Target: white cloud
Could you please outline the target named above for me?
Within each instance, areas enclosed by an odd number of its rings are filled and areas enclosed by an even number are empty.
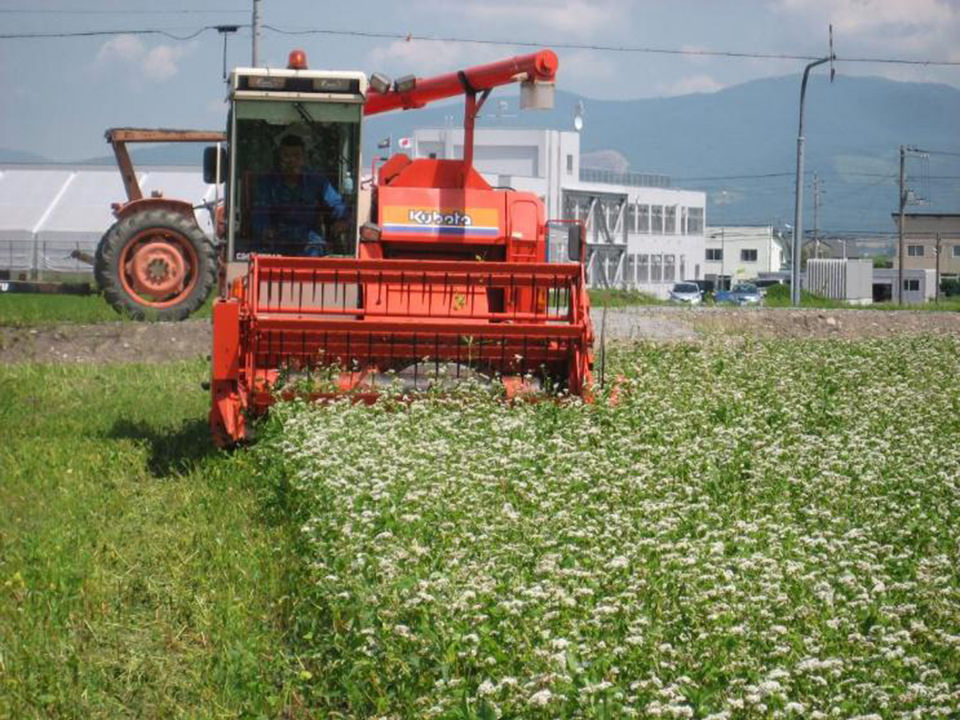
[[[780,5],[786,12],[811,18],[819,18],[821,23],[832,23],[836,31],[854,35],[869,33],[886,26],[897,28],[907,34],[919,26],[934,29],[943,24],[958,20],[958,9],[940,0],[781,0]]]
[[[177,74],[179,61],[188,51],[183,46],[174,47],[167,45],[160,45],[151,49],[144,58],[142,64],[143,71],[146,76],[158,80],[165,80]]]
[[[704,55],[690,54],[684,56],[684,60],[690,64],[703,65],[709,64],[714,61],[710,56]],[[697,53],[711,50],[716,48],[709,48],[702,46],[685,44],[680,47],[685,53]]]
[[[960,35],[960,4],[954,0],[779,0],[774,9],[784,17],[785,25],[808,37],[822,37],[821,47],[825,47],[826,26],[831,23],[834,28],[835,50],[840,60],[838,72],[856,74],[879,74],[893,79],[955,82],[955,70],[933,66],[905,66],[842,62],[844,57],[872,57],[921,60],[955,60],[958,53],[956,40]]]
[[[119,66],[139,77],[145,77],[152,80],[163,81],[170,79],[178,73],[180,61],[195,49],[196,45],[192,44],[174,46],[162,44],[148,49],[138,37],[130,35],[119,35],[105,42],[97,52],[96,66],[113,70]]]
[[[137,62],[145,55],[145,48],[142,42],[138,37],[131,35],[118,35],[105,42],[98,51],[97,62],[101,64],[110,64],[118,61]]]
[[[383,72],[394,78],[404,74],[414,74],[425,76],[449,72],[487,62],[503,55],[488,48],[481,49],[463,44],[434,41],[412,40],[397,40],[384,47],[376,47],[368,54],[367,63],[374,70]]]
[[[710,93],[715,92],[725,87],[723,83],[719,82],[710,76],[703,74],[685,76],[678,81],[662,88],[660,93],[664,96],[672,96],[685,95],[695,93]]]
[[[472,21],[501,27],[507,37],[518,32],[544,30],[557,31],[581,37],[589,37],[601,32],[611,32],[617,29],[616,17],[621,17],[630,3],[626,0],[529,0],[522,2],[504,2],[500,0],[482,0],[478,2],[461,2],[456,9]]]
[[[561,58],[557,75],[558,81],[565,87],[572,85],[589,88],[613,79],[621,72],[621,67],[612,56],[595,52],[585,51],[566,51]]]

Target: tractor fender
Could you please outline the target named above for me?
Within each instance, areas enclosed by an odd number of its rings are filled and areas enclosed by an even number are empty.
[[[180,213],[192,221],[196,221],[193,205],[186,201],[160,197],[148,197],[124,203],[115,203],[111,206],[114,215],[118,221],[136,213],[154,210],[165,210]]]

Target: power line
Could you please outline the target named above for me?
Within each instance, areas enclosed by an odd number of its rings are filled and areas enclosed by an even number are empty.
[[[292,30],[265,24],[261,28],[277,33],[290,36],[321,35],[414,41],[458,43],[522,47],[548,47],[609,52],[752,59],[795,60],[816,60],[819,56],[785,53],[766,53],[762,52],[666,48],[646,46],[622,46],[582,43],[531,41],[445,36],[428,36],[405,33],[313,28]],[[178,40],[188,40],[215,26],[206,26],[187,36],[176,36],[159,29],[115,30],[51,33],[16,33],[0,34],[0,39],[29,39],[83,37],[124,34],[159,34]],[[916,60],[897,58],[871,58],[859,57],[847,58],[836,56],[834,62],[879,63],[936,66],[960,66],[960,61],[926,59]],[[241,11],[227,10],[232,13]]]
[[[425,36],[408,33],[392,33],[371,31],[341,30],[314,28],[292,30],[264,24],[263,28],[285,35],[327,35],[383,39],[417,40],[422,41],[529,47],[552,47],[562,49],[588,50],[625,53],[636,53],[762,59],[797,60],[816,60],[820,56],[782,53],[768,53],[745,51],[714,51],[710,50],[663,48],[644,46],[619,46],[583,43],[541,42],[460,37]],[[960,66],[960,61],[930,60],[914,60],[895,58],[844,58],[837,55],[834,62],[881,63],[906,64],[915,65]]]
[[[929,155],[944,155],[949,156],[960,157],[960,152],[952,152],[948,151],[932,150],[916,148],[911,148],[911,151],[917,153],[921,153]]]
[[[207,25],[187,35],[178,35],[163,29],[129,29],[63,32],[37,33],[22,33],[0,34],[0,39],[40,39],[107,36],[122,35],[160,35],[174,40],[185,41],[192,39],[209,30],[216,30],[217,26]],[[249,25],[241,25],[238,27],[249,27]]]
[[[724,176],[692,177],[680,177],[672,178],[672,180],[688,182],[699,181],[734,180],[743,179],[757,179],[793,176],[793,172],[773,172],[775,173],[751,174],[732,175]]]
[[[595,44],[552,42],[542,42],[461,37],[426,36],[409,33],[394,33],[370,31],[338,30],[315,28],[292,30],[264,24],[264,28],[280,34],[296,36],[303,35],[327,35],[395,40],[457,43],[491,45],[529,47],[544,47],[629,53],[642,53],[750,58],[796,60],[810,59],[810,56],[786,54],[728,51],[715,51],[691,49],[679,49],[633,46],[616,46]]]
[[[239,14],[249,14],[249,10],[231,9],[213,9],[201,10],[193,9],[171,10],[65,10],[43,9],[9,8],[0,9],[0,14],[38,14],[63,15],[185,15],[226,13]]]
[[[960,66],[960,61],[926,60],[915,60],[900,58],[859,57],[845,57],[837,56],[834,62],[865,63],[892,64],[915,65],[948,66]]]

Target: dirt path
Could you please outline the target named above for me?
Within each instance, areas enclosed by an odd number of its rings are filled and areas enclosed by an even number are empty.
[[[830,338],[882,337],[896,334],[945,333],[960,335],[960,313],[921,311],[749,309],[719,308],[680,308],[655,306],[614,309],[608,310],[605,325],[607,339],[671,341],[694,341],[706,335],[717,334],[769,337]],[[210,353],[211,337],[209,320],[192,320],[178,323],[146,323],[120,322],[91,325],[64,325],[33,328],[0,327],[0,363],[32,362],[153,363],[204,356]],[[598,338],[603,322],[601,309],[592,312]]]
[[[69,324],[32,328],[0,327],[0,363],[27,362],[65,363],[70,362],[113,363],[129,363],[133,362],[154,363],[190,358],[210,354],[211,336],[210,319],[171,323],[151,323],[117,322],[88,325]]]

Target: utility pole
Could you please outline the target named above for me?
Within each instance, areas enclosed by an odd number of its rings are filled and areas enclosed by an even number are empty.
[[[725,251],[725,226],[721,226],[721,261],[720,282],[721,286],[724,284],[725,271],[725,260],[726,256]],[[719,289],[730,289],[729,283],[725,288],[722,287]]]
[[[259,63],[259,49],[260,29],[261,25],[260,20],[260,4],[261,0],[253,0],[252,21],[252,67],[258,67]]]
[[[935,260],[935,280],[936,284],[935,293],[935,302],[939,305],[940,293],[940,284],[941,282],[940,271],[941,237],[941,233],[937,232],[936,235]]]
[[[904,229],[906,200],[907,200],[905,163],[906,147],[901,145],[899,149],[900,162],[899,171],[899,207],[898,240],[898,304],[903,305],[904,261]]]
[[[805,94],[810,70],[817,66],[834,60],[832,36],[832,24],[830,30],[830,52],[828,56],[814,61],[806,65],[803,74],[801,89],[799,111],[799,128],[797,142],[797,159],[796,168],[794,230],[791,256],[792,260],[791,277],[791,302],[793,306],[799,306],[801,298],[800,280],[801,248],[803,242],[802,223],[804,149],[805,142],[804,127]],[[834,75],[832,66],[830,77],[832,82]]]
[[[814,226],[813,231],[815,246],[815,258],[820,259],[820,253],[819,227],[820,205],[820,180],[816,171],[813,176],[814,208]]]

